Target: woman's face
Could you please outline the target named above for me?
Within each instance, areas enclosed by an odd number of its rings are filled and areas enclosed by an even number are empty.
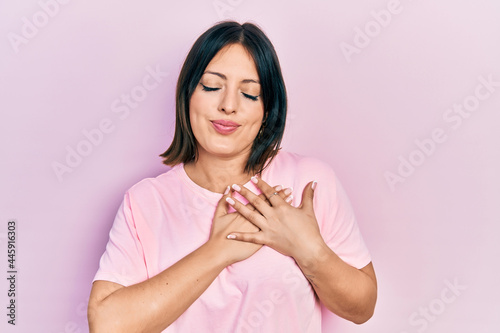
[[[207,66],[190,100],[190,119],[192,130],[196,139],[199,154],[207,154],[220,157],[249,156],[253,142],[259,131],[262,123],[264,112],[258,73],[255,63],[244,47],[239,44],[232,44],[221,49]]]

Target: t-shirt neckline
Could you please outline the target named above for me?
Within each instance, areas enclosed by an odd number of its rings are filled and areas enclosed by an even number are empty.
[[[220,200],[223,194],[211,191],[199,185],[192,180],[187,174],[184,168],[184,164],[182,163],[177,165],[172,169],[180,176],[181,180],[185,182],[194,192],[199,194],[209,199],[213,199]],[[250,180],[247,183],[243,184],[245,187],[249,187],[246,185],[253,185]],[[232,185],[231,183],[227,185]]]

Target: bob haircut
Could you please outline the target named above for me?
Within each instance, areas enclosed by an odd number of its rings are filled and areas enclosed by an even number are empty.
[[[256,65],[261,87],[261,96],[264,108],[263,122],[258,135],[254,140],[244,171],[250,173],[261,173],[278,153],[284,132],[287,109],[287,101],[286,90],[278,58],[271,42],[260,28],[254,24],[248,23],[241,24],[234,21],[225,21],[212,26],[196,40],[187,56],[179,75],[176,90],[176,118],[174,138],[169,148],[160,156],[164,158],[163,163],[170,166],[196,161],[198,157],[197,143],[191,128],[189,113],[189,106],[191,97],[199,82],[207,66],[212,59],[224,46],[240,43],[251,55]]]

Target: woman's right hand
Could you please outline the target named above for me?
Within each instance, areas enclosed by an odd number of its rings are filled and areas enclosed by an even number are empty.
[[[250,222],[238,212],[228,213],[229,204],[226,202],[227,198],[231,199],[232,189],[221,197],[217,205],[212,223],[211,233],[207,245],[211,244],[217,248],[216,253],[219,253],[227,266],[239,261],[246,259],[252,255],[260,249],[263,245],[246,242],[239,242],[232,240],[226,238],[229,233],[237,231],[240,232],[258,232],[260,229]],[[275,186],[276,192],[285,200],[291,196],[291,189],[282,189],[281,186]],[[261,194],[261,198],[265,200],[265,196]],[[246,205],[254,209],[250,204]]]
[[[126,286],[109,281],[98,280],[93,283],[92,291],[90,296],[88,313],[90,332],[160,332],[170,325],[195,302],[217,277],[225,267],[233,263],[246,259],[256,252],[262,245],[231,240],[225,237],[232,231],[241,231],[246,232],[259,231],[256,227],[237,212],[228,213],[229,204],[225,200],[232,195],[228,192],[219,201],[212,223],[212,228],[209,240],[201,246],[161,272],[141,282]],[[275,188],[276,192],[285,197],[290,198],[290,189],[282,191]]]

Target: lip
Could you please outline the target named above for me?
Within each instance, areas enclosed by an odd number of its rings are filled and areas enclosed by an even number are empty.
[[[220,119],[221,120],[215,120],[211,121],[212,124],[214,128],[217,132],[221,134],[226,135],[230,134],[236,131],[241,125],[232,121]]]

